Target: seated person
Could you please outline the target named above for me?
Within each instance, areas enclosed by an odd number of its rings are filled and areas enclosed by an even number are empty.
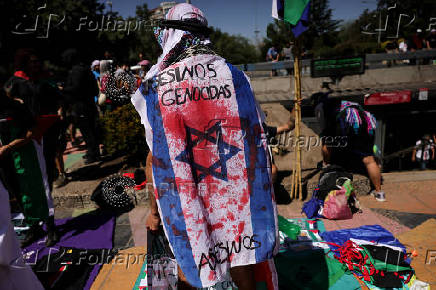
[[[337,99],[331,99],[325,95],[316,101],[315,113],[321,126],[322,152],[324,165],[333,164],[339,165],[352,172],[367,173],[375,189],[372,193],[377,201],[385,201],[385,194],[381,189],[381,171],[375,160],[373,151],[376,123],[375,118],[368,112],[364,110],[359,104]]]

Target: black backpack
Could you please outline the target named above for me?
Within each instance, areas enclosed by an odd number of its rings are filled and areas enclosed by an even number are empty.
[[[318,198],[324,200],[330,191],[337,189],[337,185],[342,185],[344,180],[348,179],[353,180],[353,175],[350,173],[345,171],[341,166],[335,165],[330,165],[322,170],[319,180],[318,187],[318,193],[317,191]]]

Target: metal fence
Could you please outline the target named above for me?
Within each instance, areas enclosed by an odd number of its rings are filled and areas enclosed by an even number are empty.
[[[421,65],[433,64],[433,60],[436,60],[436,48],[431,50],[420,50],[415,52],[395,53],[390,53],[368,54],[365,55],[366,69],[374,69],[392,67],[396,66],[416,64]],[[265,62],[246,64],[237,65],[238,69],[248,72],[265,72],[275,70],[284,71],[293,67],[293,61],[285,60],[286,61],[270,62]],[[302,59],[302,75],[310,75],[311,59]]]

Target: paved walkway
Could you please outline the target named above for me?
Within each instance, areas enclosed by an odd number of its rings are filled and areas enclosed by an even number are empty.
[[[426,265],[429,250],[436,251],[436,171],[428,171],[422,172],[415,171],[411,172],[393,173],[384,174],[385,183],[382,188],[386,192],[387,202],[378,202],[371,196],[360,196],[359,199],[363,208],[362,213],[355,214],[352,219],[339,221],[323,220],[327,231],[342,229],[360,227],[358,226],[377,224],[381,225],[391,232],[404,243],[409,251],[416,250],[419,256],[412,261],[419,279],[436,285],[436,261],[432,260],[433,264]],[[148,207],[140,206],[131,211],[118,217],[114,240],[114,246],[119,248],[140,247],[142,252],[146,245],[146,237],[145,220],[149,211]],[[287,218],[305,217],[301,212],[303,201],[293,201],[289,204],[277,206],[279,214]],[[77,216],[91,209],[69,209],[58,209],[56,213],[57,217]],[[65,158],[68,165],[79,160],[83,156],[83,152],[70,147],[68,153]],[[105,279],[104,285],[111,285],[110,270]],[[136,266],[135,273],[139,271]]]

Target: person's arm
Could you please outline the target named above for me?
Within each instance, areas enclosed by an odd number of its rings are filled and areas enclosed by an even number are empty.
[[[288,122],[277,127],[277,134],[282,134],[280,133],[288,132],[294,129],[295,127],[295,106],[290,113],[290,117]],[[299,103],[301,107],[301,99],[298,103]]]
[[[294,129],[295,127],[295,121],[293,116],[291,114],[291,116],[288,122],[287,123],[277,127],[277,134],[282,134],[280,133],[288,132]]]
[[[280,55],[278,52],[275,59],[275,61],[279,61]]]
[[[152,231],[158,231],[161,220],[159,213],[157,204],[154,193],[154,189],[152,186],[152,193],[149,192],[150,204],[150,212],[146,220],[146,228]],[[152,154],[153,153],[149,152],[146,162],[146,175],[147,183],[152,183]]]
[[[435,158],[435,148],[434,144],[432,144],[431,149],[432,153],[432,157],[431,158],[433,161]]]
[[[0,147],[0,159],[7,155],[7,154],[11,153],[15,151],[19,148],[25,145],[30,142],[31,138],[32,140],[33,133],[30,129],[26,134],[26,136],[22,138],[19,138],[14,140],[8,144]]]
[[[417,148],[413,149],[412,154],[412,160],[411,158],[412,162],[415,162],[416,160],[416,149]]]

